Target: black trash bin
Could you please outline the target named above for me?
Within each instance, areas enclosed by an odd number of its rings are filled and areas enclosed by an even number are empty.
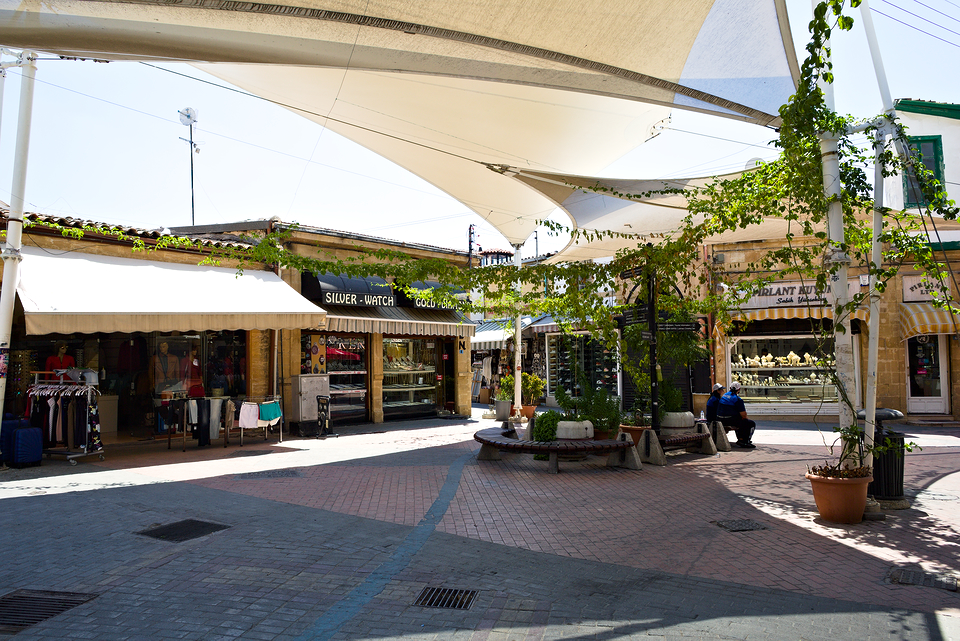
[[[873,471],[873,480],[868,487],[868,494],[879,500],[904,500],[904,460],[905,456],[904,434],[887,429],[882,424],[882,420],[891,420],[902,419],[903,415],[900,411],[877,407],[875,420],[874,441],[877,445],[891,445],[885,453],[874,456]],[[857,414],[862,420],[866,415],[861,409]]]

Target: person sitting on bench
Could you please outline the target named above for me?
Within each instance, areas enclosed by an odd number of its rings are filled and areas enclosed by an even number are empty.
[[[756,447],[752,442],[752,436],[756,426],[755,422],[747,418],[744,401],[737,395],[742,385],[738,382],[732,382],[728,392],[721,397],[718,403],[717,418],[726,426],[733,427],[737,436],[736,446],[747,449],[752,449]]]
[[[717,420],[717,411],[724,386],[718,383],[713,386],[713,389],[711,395],[706,403],[706,409],[705,413],[706,421],[710,423]]]

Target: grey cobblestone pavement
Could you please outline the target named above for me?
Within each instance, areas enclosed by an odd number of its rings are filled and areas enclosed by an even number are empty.
[[[546,464],[518,454],[498,462],[477,461],[473,432],[492,423],[478,419],[418,421],[388,426],[359,426],[334,439],[245,444],[240,457],[238,447],[170,450],[155,446],[108,449],[105,462],[45,461],[40,468],[0,472],[0,507],[3,515],[0,595],[21,589],[80,592],[98,595],[90,601],[16,633],[16,639],[385,639],[492,641],[555,639],[960,639],[960,594],[949,589],[891,583],[890,569],[909,568],[941,577],[959,576],[960,433],[931,430],[918,435],[927,445],[907,460],[906,485],[913,507],[888,514],[888,520],[836,527],[819,521],[802,478],[804,462],[815,462],[823,447],[811,425],[761,424],[758,449],[708,457],[686,454],[671,456],[669,465],[633,471],[603,467],[601,459],[561,463],[560,475],[547,475]],[[229,526],[220,531],[176,544],[137,533],[187,518]],[[468,610],[419,607],[413,604],[425,587],[477,591]],[[724,518],[755,520],[764,530],[732,533],[714,525]]]

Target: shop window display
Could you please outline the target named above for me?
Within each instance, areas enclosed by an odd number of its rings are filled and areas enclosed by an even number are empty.
[[[547,336],[547,393],[554,396],[557,388],[562,387],[573,397],[581,396],[580,382],[576,377],[575,370],[578,369],[586,374],[587,378],[596,389],[605,389],[612,395],[618,395],[618,364],[615,352],[610,350],[587,334],[565,335],[556,334]]]
[[[329,374],[330,406],[330,424],[341,424],[366,421],[368,417],[367,393],[368,387],[367,356],[367,344],[365,338],[303,333],[301,337],[301,374]]]
[[[741,382],[742,388],[741,397],[748,403],[770,403],[837,402],[837,390],[831,379],[834,370],[833,339],[819,338],[812,336],[739,338],[731,351],[731,380]]]
[[[384,339],[383,372],[383,410],[385,419],[436,414],[440,380],[437,371],[438,356],[440,342],[434,339]]]

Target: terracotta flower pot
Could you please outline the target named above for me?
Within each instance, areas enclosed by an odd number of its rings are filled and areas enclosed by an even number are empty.
[[[635,446],[639,443],[643,432],[650,428],[647,426],[640,426],[626,425],[620,424],[620,430],[631,435],[631,437]]]
[[[842,478],[822,477],[808,473],[804,476],[810,480],[814,497],[819,513],[824,520],[836,523],[853,524],[861,522],[866,504],[868,484],[873,480],[872,476],[861,478]]]

